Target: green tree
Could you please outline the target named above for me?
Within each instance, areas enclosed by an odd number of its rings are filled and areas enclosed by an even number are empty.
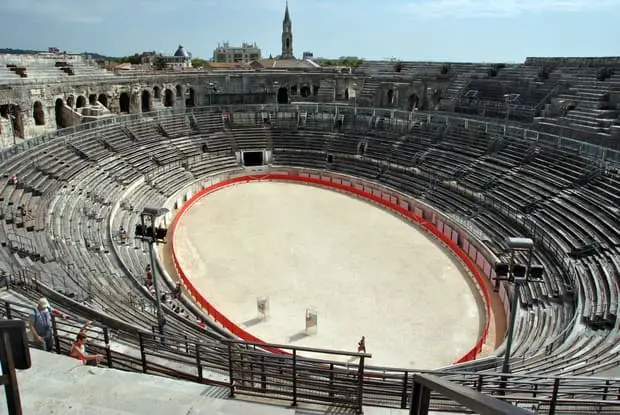
[[[206,60],[198,58],[196,58],[191,60],[192,66],[192,67],[196,68],[200,68],[206,66],[208,62]]]
[[[140,64],[142,59],[140,54],[136,53],[136,54],[128,56],[116,58],[112,59],[113,62],[121,63],[125,63],[136,64],[134,65]]]
[[[346,57],[341,57],[337,59],[326,59],[319,62],[322,66],[330,67],[337,66],[345,66],[355,68],[357,68],[363,64],[364,60],[360,58],[352,56]]]

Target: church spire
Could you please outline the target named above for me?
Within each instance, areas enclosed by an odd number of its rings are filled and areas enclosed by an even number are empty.
[[[283,23],[291,23],[288,6],[288,0],[286,1],[285,14]]]
[[[294,59],[293,50],[293,44],[292,23],[290,17],[288,5],[288,0],[286,2],[285,13],[283,22],[282,37],[282,48],[281,59]]]

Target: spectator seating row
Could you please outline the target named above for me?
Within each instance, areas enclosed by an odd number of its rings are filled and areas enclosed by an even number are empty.
[[[297,116],[277,115],[273,123],[248,125],[261,114],[231,115],[198,112],[188,116],[182,114],[163,119],[153,119],[91,131],[65,142],[53,141],[34,148],[4,164],[0,190],[5,240],[0,251],[7,270],[26,269],[35,271],[44,282],[95,309],[114,313],[119,319],[148,328],[156,324],[152,293],[143,286],[149,248],[131,235],[143,206],[160,206],[179,189],[207,175],[239,167],[235,150],[266,148],[273,151],[273,164],[328,170],[370,180],[413,195],[449,215],[457,215],[480,230],[488,247],[500,258],[507,254],[504,238],[529,232],[539,241],[533,262],[545,265],[544,281],[521,286],[515,345],[515,371],[555,374],[578,374],[601,370],[618,363],[612,344],[617,341],[618,276],[620,269],[617,222],[613,218],[620,178],[593,165],[585,156],[547,147],[534,148],[508,133],[500,138],[474,129],[417,124],[405,133],[384,128],[365,119],[346,115],[340,127],[315,113],[302,129],[294,128]],[[174,301],[165,306],[166,313],[173,316],[169,331],[204,336],[206,332],[195,323],[201,317]],[[160,281],[162,293],[171,289],[167,281]],[[20,216],[15,210],[23,205],[28,214]],[[122,225],[129,237],[123,241],[119,232]],[[12,183],[12,175],[17,176],[17,186]]]

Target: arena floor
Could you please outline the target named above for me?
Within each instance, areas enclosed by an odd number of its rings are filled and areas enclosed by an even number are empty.
[[[188,209],[178,224],[175,236],[175,251],[181,267],[194,285],[213,306],[242,328],[267,342],[354,351],[360,337],[364,334],[371,365],[424,368],[435,368],[453,363],[474,345],[479,335],[481,309],[470,283],[449,255],[422,232],[395,215],[358,199],[332,191],[304,185],[278,182],[252,182],[225,188],[205,196]],[[315,310],[318,315],[317,333],[305,333],[305,309]],[[258,317],[257,297],[269,297],[269,311],[267,320]]]

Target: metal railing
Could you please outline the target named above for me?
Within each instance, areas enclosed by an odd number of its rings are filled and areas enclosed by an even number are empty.
[[[230,396],[240,395],[288,401],[294,404],[303,402],[353,408],[359,411],[362,405],[404,409],[409,408],[416,375],[432,374],[450,382],[513,404],[534,406],[540,414],[580,413],[618,413],[620,409],[620,379],[608,379],[577,377],[549,377],[530,375],[509,375],[494,373],[419,371],[369,366],[366,361],[371,355],[305,348],[274,344],[261,344],[226,339],[216,340],[209,338],[202,339],[155,334],[143,331],[107,326],[96,322],[86,330],[88,338],[87,352],[105,355],[100,365],[111,368],[168,377],[221,387],[228,390]],[[85,323],[78,318],[53,318],[54,352],[67,355],[77,334]],[[3,300],[0,304],[0,318],[27,319],[34,306]],[[429,397],[429,407],[434,410],[467,411],[468,407],[459,403],[449,396],[431,393]],[[287,354],[274,354],[263,351],[269,347],[285,350]],[[58,301],[59,307],[71,315],[73,310]],[[313,357],[326,354],[334,356],[332,361]]]

